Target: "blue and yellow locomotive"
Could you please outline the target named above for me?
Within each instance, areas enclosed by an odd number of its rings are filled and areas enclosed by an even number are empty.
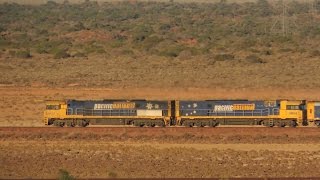
[[[309,101],[285,100],[259,100],[255,101],[245,100],[214,100],[194,101],[178,100],[160,101],[138,100],[66,100],[62,101],[48,101],[46,107],[44,114],[44,125],[67,126],[73,127],[75,126],[100,125],[120,125],[145,126],[172,126],[203,127],[205,126],[214,127],[218,125],[261,125],[271,127],[275,126],[282,127],[288,126],[290,127],[314,125],[320,126],[320,102]]]

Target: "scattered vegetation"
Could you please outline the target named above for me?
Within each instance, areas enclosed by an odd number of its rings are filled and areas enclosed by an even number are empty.
[[[116,173],[112,171],[110,172],[108,172],[108,176],[111,178],[115,178],[118,177],[117,173]]]
[[[24,58],[22,59],[30,58],[32,57],[29,50],[20,50],[12,51],[13,50],[9,51],[9,54],[14,57],[19,58]]]
[[[62,59],[70,57],[70,56],[67,51],[68,50],[62,49],[58,49],[54,54],[54,58],[57,59]]]
[[[258,56],[254,54],[252,54],[248,56],[247,55],[246,59],[248,62],[253,63],[266,63],[263,59]]]
[[[59,178],[57,179],[62,180],[74,180],[75,179],[72,175],[71,176],[69,172],[63,169],[60,169],[59,172]]]
[[[320,26],[315,22],[320,13],[320,2],[316,0],[313,7],[308,2],[292,1],[287,2],[287,13],[285,19],[286,23],[284,30],[280,17],[282,13],[282,1],[273,2],[265,0],[259,0],[255,2],[229,3],[225,0],[215,3],[178,3],[174,1],[162,2],[109,2],[99,3],[89,0],[79,4],[72,4],[67,1],[61,4],[51,1],[41,5],[23,5],[12,3],[5,3],[0,5],[0,47],[10,51],[15,51],[14,57],[30,59],[31,55],[46,54],[58,59],[72,57],[86,57],[92,54],[124,55],[135,56],[137,51],[141,55],[153,55],[174,58],[188,54],[194,56],[210,54],[214,50],[223,48],[227,54],[237,51],[250,51],[251,47],[261,48],[268,47],[287,47],[287,49],[296,49],[297,44],[303,44],[311,42],[320,42]],[[215,58],[219,60],[233,59],[225,55],[219,55]],[[78,52],[75,56],[69,54],[67,50]],[[280,51],[277,53],[285,53],[289,51]],[[27,48],[31,50],[20,50]]]
[[[233,60],[234,59],[234,55],[230,54],[218,54],[214,56],[214,60],[218,61]]]

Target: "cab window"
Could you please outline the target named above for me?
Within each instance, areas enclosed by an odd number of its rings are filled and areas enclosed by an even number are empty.
[[[51,110],[59,110],[60,109],[60,105],[48,105],[47,104],[46,109]]]
[[[287,105],[287,108],[285,109],[290,110],[300,110],[300,109],[299,105]]]

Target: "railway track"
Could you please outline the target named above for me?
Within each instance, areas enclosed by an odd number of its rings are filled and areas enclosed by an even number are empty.
[[[206,137],[219,136],[223,137],[236,136],[250,136],[254,137],[259,136],[268,136],[272,137],[279,136],[297,137],[302,136],[304,137],[309,136],[316,136],[320,137],[320,128],[307,127],[291,128],[277,128],[255,127],[230,127],[208,128],[189,128],[183,127],[151,128],[125,127],[89,127],[83,128],[79,127],[69,128],[47,127],[0,127],[0,137],[2,137],[6,134],[14,134],[23,136],[24,135],[43,135],[49,136],[58,134],[62,136],[71,133],[75,134],[79,134],[79,136],[83,136],[95,134],[96,135],[103,135],[122,136],[124,135],[132,137],[146,136],[147,137],[183,136],[198,137]]]

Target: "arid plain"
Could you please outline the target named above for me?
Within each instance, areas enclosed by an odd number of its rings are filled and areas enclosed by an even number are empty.
[[[320,177],[320,172],[315,168],[320,166],[320,128],[276,128],[254,127],[180,128],[171,127],[165,128],[104,127],[68,128],[45,127],[42,123],[46,100],[81,99],[154,99],[159,100],[182,99],[232,99],[273,100],[277,99],[320,100],[320,50],[318,45],[320,34],[318,27],[314,25],[319,19],[319,13],[310,8],[310,4],[298,4],[294,2],[287,4],[286,29],[282,29],[281,18],[282,8],[275,3],[270,5],[264,1],[252,1],[245,5],[232,2],[216,4],[163,2],[154,3],[137,1],[104,3],[97,4],[91,0],[77,5],[66,3],[62,4],[50,3],[38,6],[31,5],[5,4],[0,5],[0,113],[0,179],[62,178],[68,174],[78,179],[85,178],[175,178],[212,177],[224,179],[236,177],[245,178],[261,178],[266,179],[271,177],[286,178]]]

